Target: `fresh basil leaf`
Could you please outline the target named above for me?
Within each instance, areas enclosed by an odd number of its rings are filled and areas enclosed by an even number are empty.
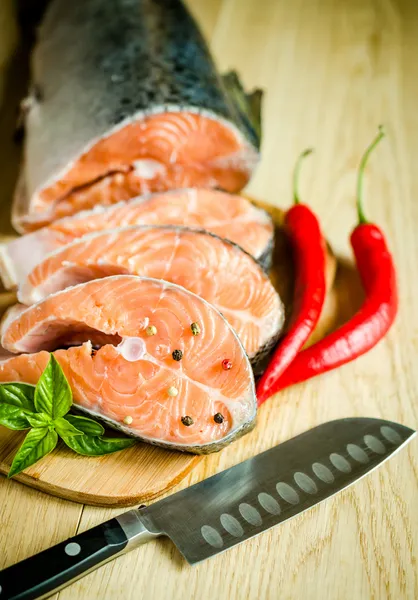
[[[50,359],[36,386],[34,400],[37,412],[45,412],[53,418],[62,417],[68,412],[72,404],[72,393],[65,375],[55,357],[51,353]]]
[[[57,432],[61,437],[66,436],[71,436],[76,435],[78,436],[83,435],[83,432],[77,428],[63,417],[59,417],[53,421]]]
[[[58,440],[58,435],[54,430],[50,431],[46,426],[41,428],[34,428],[29,431],[15,456],[8,474],[8,479],[35,463],[54,449]]]
[[[47,427],[53,423],[53,422],[50,416],[45,413],[39,412],[41,413],[35,413],[29,414],[27,415],[27,419],[32,427],[38,428]]]
[[[90,456],[100,456],[122,450],[131,446],[136,443],[134,439],[130,438],[109,438],[84,435],[82,436],[61,436],[66,445],[79,454]]]
[[[28,429],[32,426],[28,420],[29,413],[21,408],[10,404],[4,404],[0,403],[0,424],[10,429],[15,430],[21,430]],[[32,415],[35,413],[31,413]]]
[[[5,383],[0,385],[0,404],[9,404],[35,413],[34,397],[35,391],[35,386],[33,385],[22,383]]]
[[[76,428],[86,434],[92,436],[102,436],[105,432],[104,427],[99,423],[87,417],[69,414],[67,414],[64,418]]]

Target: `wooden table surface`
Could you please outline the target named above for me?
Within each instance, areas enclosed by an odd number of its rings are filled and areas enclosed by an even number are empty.
[[[353,364],[282,394],[262,407],[257,430],[218,454],[208,457],[179,487],[184,487],[326,420],[352,416],[384,417],[417,428],[418,370],[417,366],[418,322],[416,309],[418,246],[418,5],[414,0],[192,0],[188,2],[202,25],[222,70],[236,66],[247,85],[265,88],[263,158],[249,189],[250,193],[285,207],[290,199],[290,174],[297,154],[306,146],[315,146],[316,154],[306,163],[303,178],[303,196],[321,216],[325,230],[337,253],[351,260],[348,237],[356,217],[354,207],[356,169],[362,151],[374,135],[378,124],[384,122],[389,136],[375,153],[367,173],[366,213],[386,230],[399,270],[401,310],[397,323],[384,342]],[[168,540],[153,542],[105,566],[58,594],[61,600],[183,600],[300,599],[418,599],[417,549],[418,543],[418,442],[414,441],[387,464],[345,492],[285,524],[191,570]],[[10,564],[115,515],[117,511],[88,507],[53,498],[1,477],[0,486],[0,568]],[[348,266],[341,273],[356,290],[357,280]]]

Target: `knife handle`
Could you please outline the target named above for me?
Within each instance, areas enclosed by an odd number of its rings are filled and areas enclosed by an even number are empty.
[[[31,600],[41,598],[45,598],[91,571],[120,554],[128,547],[132,547],[148,541],[154,537],[144,528],[135,536],[135,540],[130,539],[129,522],[138,521],[138,517],[130,512],[99,525],[7,568],[0,572],[0,600]]]

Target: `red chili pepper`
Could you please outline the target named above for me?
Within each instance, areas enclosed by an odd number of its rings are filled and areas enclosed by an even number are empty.
[[[385,134],[381,127],[377,136],[367,149],[360,163],[357,192],[357,206],[359,223],[351,235],[351,243],[362,282],[366,294],[366,298],[360,310],[343,326],[306,350],[301,352],[283,375],[276,389],[282,389],[338,367],[355,359],[374,347],[385,335],[394,321],[398,307],[398,298],[395,267],[383,233],[377,226],[366,221],[362,205],[362,186],[364,170],[370,154]]]
[[[294,258],[296,277],[293,306],[293,314],[288,331],[279,344],[266,370],[257,385],[258,407],[266,400],[277,391],[281,375],[292,362],[307,340],[317,324],[324,303],[326,287],[325,273],[326,259],[326,243],[321,231],[318,219],[308,206],[300,203],[298,192],[298,181],[301,162],[313,150],[305,150],[297,162],[294,173],[294,206],[287,211],[285,218],[285,228],[291,242]]]

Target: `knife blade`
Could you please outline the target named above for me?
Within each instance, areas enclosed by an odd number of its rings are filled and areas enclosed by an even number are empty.
[[[0,600],[28,600],[46,597],[119,555],[159,536],[168,536],[191,565],[211,557],[303,512],[349,486],[379,466],[414,437],[415,431],[398,423],[370,418],[349,418],[329,422],[314,428],[239,464],[149,506],[129,511],[120,516],[78,535],[0,572]]]

